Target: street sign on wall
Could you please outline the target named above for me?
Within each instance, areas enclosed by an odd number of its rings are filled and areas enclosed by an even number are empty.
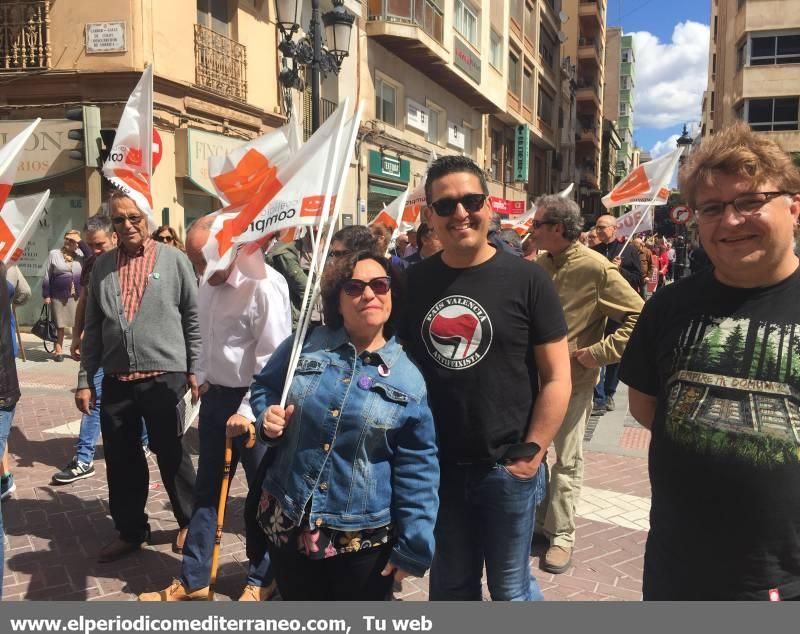
[[[519,182],[527,182],[529,171],[529,150],[530,132],[527,124],[521,124],[516,126],[515,133],[515,147],[514,170],[514,181]]]

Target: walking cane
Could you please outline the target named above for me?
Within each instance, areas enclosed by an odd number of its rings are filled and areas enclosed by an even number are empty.
[[[212,557],[209,585],[208,601],[214,601],[214,589],[216,581],[220,548],[223,531],[224,519],[228,493],[232,458],[232,438],[226,437],[223,472],[217,514],[217,522],[215,540]],[[249,437],[245,445],[248,449],[253,447],[256,441],[255,430],[255,426],[250,424]]]

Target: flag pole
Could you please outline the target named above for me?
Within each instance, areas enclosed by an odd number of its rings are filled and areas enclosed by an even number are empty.
[[[280,406],[285,407],[288,394],[298,362],[310,320],[311,306],[319,294],[322,273],[333,236],[335,226],[340,215],[342,196],[346,179],[346,171],[349,165],[349,161],[342,161],[342,171],[339,175],[339,184],[329,225],[329,229],[325,236],[325,243],[321,253],[320,264],[316,264],[312,259],[311,272],[317,265],[319,269],[313,277],[309,277],[309,285],[313,283],[312,302],[304,313],[301,313],[301,322],[298,326],[284,386],[281,397]],[[344,150],[341,147],[341,134],[345,125],[344,121],[337,134],[336,150],[334,154],[334,167],[339,163],[339,151],[351,152],[357,135],[364,107],[364,101],[360,100],[352,121],[352,131]],[[327,206],[323,210],[323,215],[328,210]],[[329,188],[333,186],[332,179]],[[328,206],[331,201],[327,200]]]
[[[636,233],[636,229],[639,227],[643,220],[652,210],[653,214],[655,213],[653,207],[658,197],[653,197],[649,202],[644,212],[641,214],[639,219],[627,239],[623,247],[617,255],[616,257],[621,257],[625,250],[632,240]],[[655,224],[653,221],[652,225],[654,228]]]

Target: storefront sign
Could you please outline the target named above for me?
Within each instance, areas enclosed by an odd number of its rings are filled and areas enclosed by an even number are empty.
[[[427,134],[429,123],[429,109],[410,99],[407,99],[407,107],[406,124],[410,127],[421,131]]]
[[[528,182],[529,166],[530,132],[527,124],[516,125],[515,134],[514,182]]]
[[[84,167],[83,161],[79,161],[69,158],[69,151],[80,147],[81,141],[69,140],[68,131],[76,127],[76,122],[64,119],[51,119],[41,121],[34,131],[24,148],[15,179],[15,184],[20,184],[60,175]],[[0,121],[0,148],[7,143],[31,122],[21,121]]]
[[[465,142],[464,127],[450,121],[447,122],[448,130],[448,144],[459,149],[464,150],[465,146]]]
[[[525,200],[512,200],[491,196],[490,195],[489,200],[492,212],[505,216],[518,215],[525,212]]]
[[[127,50],[126,43],[126,22],[122,21],[111,22],[87,23],[85,29],[85,45],[87,54],[119,52],[124,52]]]
[[[463,71],[479,85],[481,80],[481,63],[479,57],[473,52],[471,48],[458,37],[454,35],[454,63],[456,67]]]
[[[410,162],[395,156],[372,150],[369,153],[369,175],[390,179],[394,181],[408,182],[410,177]]]
[[[175,134],[176,152],[176,176],[189,178],[199,187],[210,194],[216,195],[216,191],[209,176],[208,167],[208,159],[213,156],[223,156],[246,142],[242,138],[230,137],[207,131],[189,128],[178,129]]]

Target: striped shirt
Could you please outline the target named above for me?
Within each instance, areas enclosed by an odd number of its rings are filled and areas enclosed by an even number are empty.
[[[136,253],[131,255],[121,246],[117,251],[117,267],[124,314],[125,318],[128,323],[132,322],[140,306],[149,278],[153,271],[156,257],[156,242],[147,236],[144,243]],[[114,375],[115,378],[121,381],[133,381],[152,377],[164,374],[164,371],[147,371],[145,372],[134,372]]]

